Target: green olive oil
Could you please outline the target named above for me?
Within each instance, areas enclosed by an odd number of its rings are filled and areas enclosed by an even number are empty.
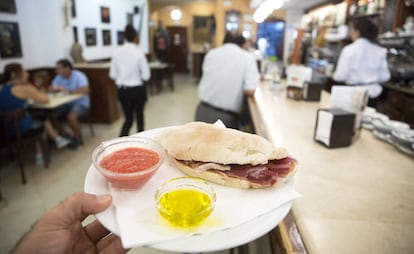
[[[178,227],[184,228],[188,228],[193,227],[199,224],[210,215],[212,211],[211,202],[209,195],[202,191],[191,189],[181,189],[168,192],[162,195],[159,202],[159,209],[161,216],[167,220],[171,225]]]

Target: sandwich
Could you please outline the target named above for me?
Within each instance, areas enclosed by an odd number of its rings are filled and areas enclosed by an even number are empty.
[[[267,140],[260,136],[240,131],[211,124],[199,122],[192,122],[184,125],[166,130],[158,134],[155,138],[172,158],[177,168],[187,175],[204,179],[225,186],[247,189],[252,188],[265,188],[281,184],[287,181],[292,177],[296,170],[297,161],[288,155],[286,149],[280,147],[276,147]]]

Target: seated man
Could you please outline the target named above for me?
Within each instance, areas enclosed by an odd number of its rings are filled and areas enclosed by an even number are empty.
[[[81,138],[80,125],[78,119],[79,116],[86,114],[89,109],[90,105],[89,95],[89,89],[88,80],[85,74],[79,71],[74,69],[70,61],[66,59],[62,59],[57,62],[56,66],[56,70],[57,76],[53,79],[52,84],[52,91],[63,91],[67,92],[71,94],[83,94],[86,95],[71,103],[66,104],[56,109],[57,118],[64,116],[67,120],[73,132],[72,142],[71,147],[76,148],[80,145],[80,136]]]

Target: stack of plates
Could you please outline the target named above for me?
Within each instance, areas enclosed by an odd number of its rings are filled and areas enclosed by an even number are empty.
[[[368,107],[364,110],[364,111],[362,115],[362,127],[369,130],[374,130],[373,121],[378,120],[384,121],[388,121],[389,120],[388,116],[385,115],[376,111],[374,108]]]
[[[373,128],[374,126],[373,132],[374,136],[389,143],[393,145],[401,151],[407,154],[414,156],[414,130],[410,128],[408,124],[403,122],[388,120],[384,120],[376,119],[372,122]]]
[[[414,155],[414,130],[412,129],[408,129],[406,130],[392,130],[391,133],[391,138],[392,144],[398,148],[401,151],[410,155]]]
[[[374,128],[373,130],[373,134],[377,137],[385,141],[392,143],[391,138],[391,131],[409,130],[409,126],[407,123],[396,121],[390,120],[386,120],[376,119],[372,121],[372,124]]]

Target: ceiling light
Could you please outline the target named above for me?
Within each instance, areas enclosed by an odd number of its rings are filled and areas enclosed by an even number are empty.
[[[171,18],[175,21],[179,21],[180,20],[182,16],[182,12],[178,9],[173,9],[175,10],[172,10],[170,14]]]
[[[268,4],[269,3],[268,5],[274,10],[280,9],[283,6],[284,0],[267,0]]]

